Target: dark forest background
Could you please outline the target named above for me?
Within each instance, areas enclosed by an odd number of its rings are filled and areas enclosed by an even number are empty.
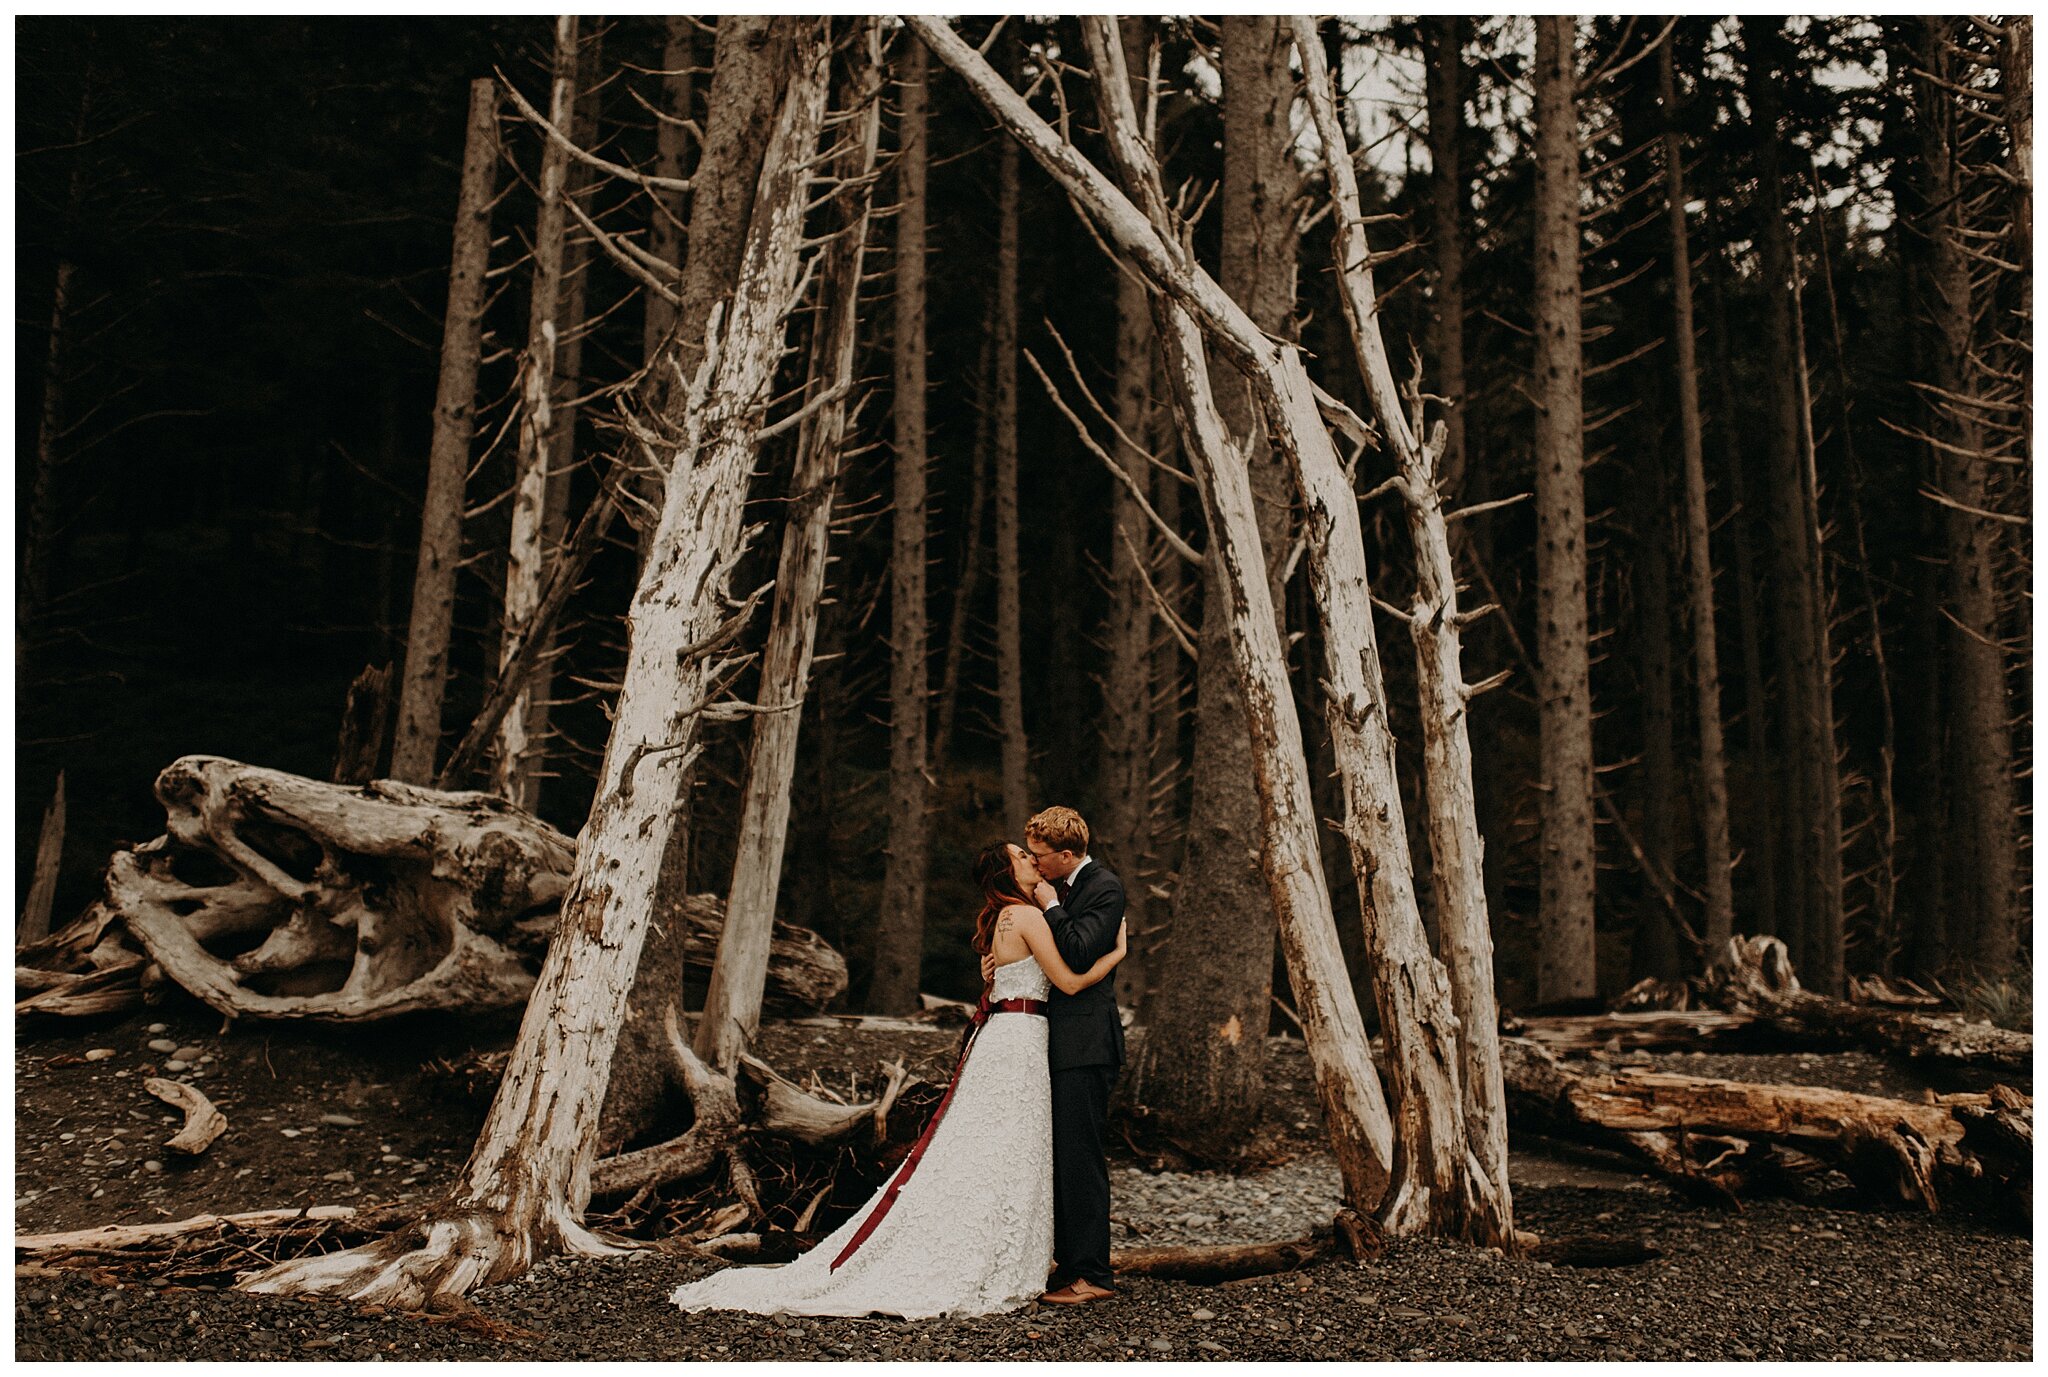
[[[69,796],[58,921],[89,903],[110,850],[162,831],[151,780],[176,756],[204,752],[324,778],[333,770],[344,696],[359,671],[403,659],[469,80],[499,71],[534,100],[546,87],[546,19],[284,19],[23,20],[17,23],[17,856],[29,857],[59,770]],[[1909,71],[1926,38],[1915,20],[1792,20],[1772,57],[1781,123],[1758,129],[1743,90],[1758,56],[1733,20],[1682,20],[1671,34],[1685,96],[1711,513],[1715,523],[1738,929],[1756,926],[1767,838],[1783,816],[1763,458],[1770,370],[1755,161],[1762,140],[1783,150],[1823,542],[1842,816],[1846,964],[1851,972],[1985,977],[1951,873],[1958,707],[1944,696],[1958,624],[1945,610],[1949,545],[1927,389],[1943,298],[1929,287],[1927,154]],[[1585,226],[1588,586],[1598,787],[1614,807],[1599,829],[1600,986],[1616,991],[1676,944],[1648,935],[1698,908],[1696,749],[1677,599],[1669,472],[1677,442],[1652,60],[1607,77],[1581,116],[1589,169]],[[888,261],[877,257],[854,457],[843,481],[818,684],[810,697],[782,908],[848,954],[856,1003],[866,983],[887,827]],[[1509,498],[1532,487],[1527,26],[1489,19],[1464,36],[1466,502]],[[1096,640],[1105,612],[1111,481],[1025,370],[1019,392],[1023,698],[1035,800],[1098,810]],[[984,418],[996,206],[994,131],[948,71],[933,64],[930,223],[931,588],[935,686],[966,550],[969,495]],[[1533,644],[1536,515],[1528,501],[1480,517],[1486,576],[1466,597],[1505,608],[1466,633],[1467,679],[1514,671],[1472,710],[1475,759],[1504,1003],[1531,998],[1537,886],[1536,702],[1517,643]],[[507,106],[485,358],[445,726],[452,740],[481,701],[497,650],[511,459],[503,438],[526,318],[523,235],[531,233],[539,139]],[[991,643],[995,579],[973,579],[954,755],[938,769],[924,987],[967,993],[972,850],[1001,827]],[[1020,343],[1050,361],[1054,325],[1100,396],[1113,384],[1116,271],[1065,200],[1026,160],[1021,185]],[[573,835],[588,809],[627,604],[635,574],[631,532],[619,531],[572,604],[541,815]],[[2019,817],[2011,919],[2027,959],[2031,822],[2022,805],[2030,758],[2030,472],[2025,434],[1997,462],[1987,494],[2009,733],[1997,808]],[[1390,342],[1425,351],[1438,239],[1420,150],[1409,173],[1367,176],[1377,242],[1416,245],[1380,271]],[[1165,24],[1166,167],[1193,195],[1222,175],[1221,104],[1202,72],[1213,24]],[[638,166],[652,157],[647,73],[660,67],[662,19],[596,21],[603,153]],[[725,887],[747,730],[713,726],[692,820],[691,888]],[[1322,219],[1304,232],[1296,319],[1324,387],[1365,411],[1343,333]],[[589,256],[585,387],[611,385],[641,366],[643,312],[625,275]],[[1399,513],[1381,503],[1362,511],[1379,596],[1403,603],[1413,582]],[[1380,626],[1405,764],[1419,758],[1407,633]],[[1584,25],[1585,70],[1640,47],[1653,29],[1606,17]],[[1336,46],[1416,52],[1417,24],[1346,28]],[[1166,892],[1201,873],[1171,853],[1119,866]],[[1312,704],[1320,649],[1311,633],[1292,650],[1299,690]],[[630,226],[632,196],[597,184],[592,216]],[[1078,53],[1060,21],[1015,23],[1033,43]],[[777,450],[754,489],[760,521],[778,513]],[[1343,915],[1356,898],[1339,845],[1325,858]],[[578,416],[578,455],[608,443],[594,403]],[[772,571],[772,538],[734,581],[744,591]],[[59,271],[69,272],[58,350],[50,346]],[[1216,253],[1217,215],[1196,221],[1198,249]],[[1289,623],[1314,622],[1297,579]],[[1420,99],[1398,113],[1422,134]]]

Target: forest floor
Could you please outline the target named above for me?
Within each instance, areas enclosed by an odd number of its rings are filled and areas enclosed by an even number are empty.
[[[1329,1260],[1295,1273],[1211,1286],[1131,1277],[1115,1301],[1071,1309],[1037,1306],[1009,1316],[930,1322],[679,1314],[665,1295],[710,1265],[655,1252],[614,1260],[557,1260],[471,1297],[488,1321],[404,1316],[32,1267],[16,1271],[16,1357],[26,1359],[991,1359],[1960,1359],[2020,1360],[2031,1357],[2032,1242],[1988,1217],[1847,1208],[1845,1198],[1753,1202],[1741,1213],[1689,1202],[1618,1159],[1542,1142],[1517,1145],[1513,1171],[1519,1223],[1549,1237],[1596,1232],[1644,1238],[1662,1255],[1631,1267],[1571,1268],[1430,1242],[1400,1241],[1375,1263]],[[291,1205],[427,1202],[452,1180],[481,1121],[483,1098],[444,1066],[470,1049],[508,1046],[513,1025],[415,1021],[400,1029],[222,1028],[216,1015],[180,999],[120,1021],[22,1028],[16,1042],[15,1224],[19,1234]],[[1114,1154],[1112,1193],[1117,1243],[1220,1243],[1293,1239],[1330,1220],[1339,1199],[1336,1170],[1323,1149],[1303,1045],[1275,1038],[1258,1172],[1149,1171],[1124,1147]],[[957,1030],[866,1031],[815,1020],[771,1023],[756,1050],[783,1072],[841,1082],[897,1055],[932,1080],[949,1071]],[[1914,1096],[1928,1084],[1916,1069],[1861,1055],[1655,1057],[1672,1070]],[[178,1161],[158,1149],[178,1117],[141,1088],[178,1051],[231,1126],[202,1158]]]

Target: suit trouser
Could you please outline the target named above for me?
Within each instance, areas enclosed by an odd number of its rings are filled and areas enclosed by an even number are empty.
[[[1051,1078],[1055,1234],[1054,1259],[1062,1275],[1070,1280],[1079,1276],[1104,1287],[1111,1285],[1110,1252],[1110,1195],[1106,1151],[1108,1102],[1118,1068],[1104,1063],[1052,1071]]]

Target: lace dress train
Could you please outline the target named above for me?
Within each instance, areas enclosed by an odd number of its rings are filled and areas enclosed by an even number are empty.
[[[831,1265],[883,1200],[887,1185],[822,1243],[786,1266],[731,1267],[673,1291],[671,1299],[685,1310],[728,1309],[764,1314],[849,1315],[881,1313],[913,1318],[986,1314],[1017,1309],[1041,1295],[1053,1254],[1053,1187],[1047,1023],[1040,1014],[996,1012],[979,1032],[926,1152],[885,1217],[835,1272]],[[996,969],[991,998],[1045,1000],[1050,984],[1034,959],[1028,957]]]

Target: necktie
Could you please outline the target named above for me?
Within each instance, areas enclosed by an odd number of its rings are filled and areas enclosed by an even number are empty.
[[[1063,905],[1068,898],[1071,891],[1071,884],[1063,879],[1052,882],[1059,900]]]

